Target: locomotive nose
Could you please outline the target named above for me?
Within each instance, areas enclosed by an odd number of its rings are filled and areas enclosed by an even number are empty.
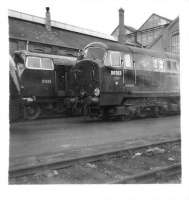
[[[81,60],[83,61],[79,61],[76,65],[76,67],[78,71],[76,79],[77,79],[76,83],[76,87],[80,88],[79,89],[80,96],[82,97],[90,95],[91,96],[99,96],[100,92],[99,83],[99,69],[98,64],[92,61],[88,60]]]

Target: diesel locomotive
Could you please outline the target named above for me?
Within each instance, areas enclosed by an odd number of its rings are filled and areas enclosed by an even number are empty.
[[[94,42],[87,45],[83,50],[76,64],[72,69],[73,78],[72,83],[70,83],[72,89],[79,102],[78,104],[82,109],[83,114],[87,116],[100,118],[119,117],[123,119],[129,119],[135,116],[143,117],[150,116],[156,117],[162,114],[172,113],[180,111],[179,57],[170,53],[151,50],[124,45],[116,43],[112,44],[107,44],[98,42]]]
[[[74,66],[76,61],[76,57],[70,56],[62,56],[39,53],[30,52],[25,50],[15,51],[13,59],[10,60],[10,85],[12,86],[10,92],[10,103],[11,101],[14,108],[16,104],[22,107],[24,118],[29,120],[38,118],[41,114],[46,113],[52,113],[50,112],[61,113],[68,112],[72,107],[72,93],[70,93],[68,85],[69,77],[69,72],[73,65]]]

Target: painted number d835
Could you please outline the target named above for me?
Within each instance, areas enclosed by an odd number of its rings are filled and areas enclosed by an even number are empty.
[[[51,84],[51,80],[47,79],[42,79],[42,84]]]

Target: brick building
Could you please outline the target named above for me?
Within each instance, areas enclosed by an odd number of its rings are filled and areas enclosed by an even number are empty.
[[[78,27],[63,23],[51,20],[49,8],[46,8],[46,14],[45,18],[43,18],[11,10],[9,10],[9,33],[10,55],[16,50],[21,50],[26,49],[30,51],[37,52],[43,52],[53,54],[63,55],[70,54],[77,55],[78,51],[86,45],[91,42],[102,42],[113,43],[117,42],[111,35],[107,35],[90,30]]]
[[[21,50],[25,49],[36,52],[42,52],[46,53],[62,55],[71,54],[76,56],[79,50],[83,48],[86,45],[91,42],[99,42],[112,43],[119,42],[135,46],[146,48],[150,48],[162,51],[167,51],[179,54],[179,20],[178,16],[175,20],[171,20],[153,13],[143,24],[138,30],[130,26],[124,24],[124,10],[122,9],[119,10],[119,24],[112,33],[111,35],[108,35],[82,28],[59,22],[51,20],[50,11],[48,7],[46,9],[45,18],[35,16],[11,10],[9,10],[9,31],[10,53],[11,55],[16,50]]]
[[[162,50],[170,52],[177,54],[181,53],[180,52],[179,32],[179,17],[178,17],[170,23],[169,24],[163,31],[148,47],[156,50]]]
[[[118,40],[123,43],[134,43],[140,47],[149,48],[162,51],[168,51],[174,53],[179,54],[179,18],[178,16],[175,20],[171,20],[164,17],[158,15],[154,13],[141,25],[139,29],[136,30],[135,28],[128,26],[124,24],[124,10],[120,8],[119,13],[119,24],[114,30],[111,35],[117,40]]]

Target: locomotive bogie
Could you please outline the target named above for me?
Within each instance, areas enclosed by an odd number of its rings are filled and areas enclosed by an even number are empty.
[[[22,101],[22,105],[24,110],[24,119],[31,120],[39,118],[42,114],[44,117],[45,113],[48,117],[48,115],[56,114],[73,115],[73,113],[77,114],[77,110],[74,110],[75,107],[74,106],[76,102],[76,99],[74,98],[70,98],[66,97],[68,98],[59,98],[53,99],[51,98],[37,99],[34,101],[30,102]]]
[[[122,119],[130,119],[138,117],[140,118],[149,117],[158,117],[164,115],[168,115],[174,113],[179,113],[180,109],[180,105],[179,98],[175,98],[170,98],[128,98],[124,100],[122,104],[113,106],[114,105],[108,106],[102,106],[91,104],[85,104],[85,110],[84,115],[87,115],[91,117],[107,118],[116,117],[122,117]]]

